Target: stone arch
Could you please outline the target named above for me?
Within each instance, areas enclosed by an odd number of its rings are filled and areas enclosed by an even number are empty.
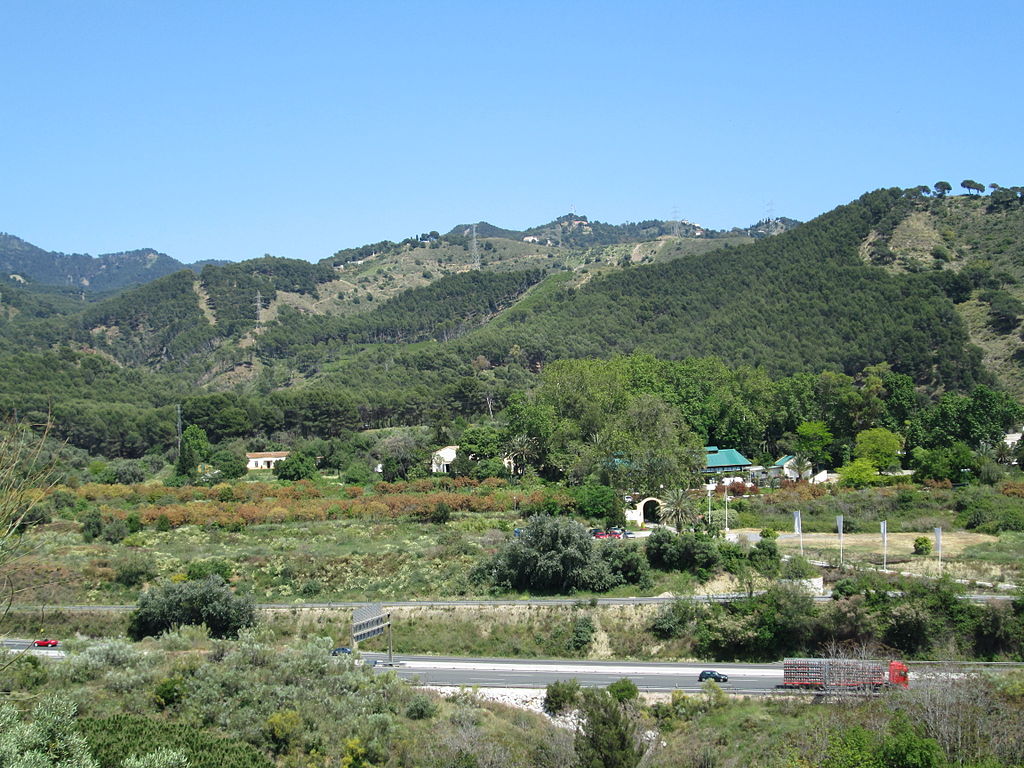
[[[638,509],[642,510],[642,515],[644,523],[653,522],[659,522],[659,518],[658,513],[662,505],[662,501],[655,497],[649,497],[642,500],[638,505]]]

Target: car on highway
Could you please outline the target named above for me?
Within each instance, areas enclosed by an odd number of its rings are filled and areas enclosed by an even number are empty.
[[[55,647],[59,645],[59,641],[55,639],[41,639],[33,641],[33,647]]]
[[[330,656],[337,656],[348,655],[352,654],[352,650],[348,647],[337,647],[330,651]]]
[[[728,676],[713,670],[703,670],[698,677],[698,682],[703,682],[707,680],[711,680],[717,683],[721,683],[728,682]]]

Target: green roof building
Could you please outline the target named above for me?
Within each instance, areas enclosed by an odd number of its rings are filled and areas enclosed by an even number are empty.
[[[736,472],[746,471],[753,464],[735,449],[721,449],[716,446],[705,446],[706,460],[705,473]]]

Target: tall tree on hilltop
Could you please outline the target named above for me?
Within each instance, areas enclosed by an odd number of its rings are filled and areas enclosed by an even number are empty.
[[[952,189],[952,185],[948,182],[944,181],[935,182],[934,188],[936,196],[942,198],[946,196]]]

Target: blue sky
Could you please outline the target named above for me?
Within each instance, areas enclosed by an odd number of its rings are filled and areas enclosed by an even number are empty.
[[[5,0],[0,64],[0,229],[52,250],[99,253],[151,246],[184,261],[273,255],[318,260],[342,248],[483,220],[514,229],[543,223],[571,210],[611,223],[678,216],[714,228],[748,225],[770,213],[805,220],[874,188],[962,181],[1024,185],[1019,45],[1024,38],[1024,4],[1017,2],[561,2],[64,2]]]

